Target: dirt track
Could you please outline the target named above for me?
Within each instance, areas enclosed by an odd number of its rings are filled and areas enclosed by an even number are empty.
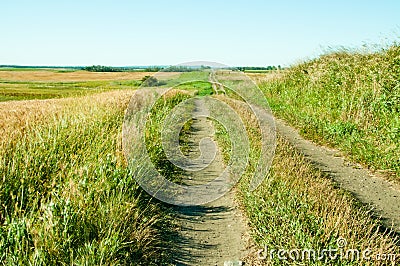
[[[176,214],[180,225],[180,236],[177,241],[180,248],[179,254],[176,254],[175,263],[178,265],[224,265],[225,262],[232,261],[238,262],[249,253],[247,245],[249,239],[244,220],[234,200],[234,193],[232,190],[216,201],[201,206],[175,207]],[[218,151],[215,159],[208,167],[203,170],[190,173],[183,177],[185,185],[196,185],[203,184],[215,179],[224,169],[224,166],[221,155]],[[196,158],[200,156],[198,147],[199,143],[202,138],[213,136],[213,128],[211,122],[204,118],[194,119],[189,142],[190,148],[190,157]],[[194,115],[206,115],[207,111],[202,103],[202,99],[196,99],[195,104]],[[207,149],[210,153],[212,149]]]
[[[290,142],[295,147],[307,157],[317,168],[326,173],[343,189],[353,194],[359,201],[368,206],[373,212],[375,216],[381,217],[386,227],[392,229],[400,234],[400,190],[396,185],[374,175],[370,172],[360,166],[350,163],[341,156],[338,151],[319,146],[301,137],[297,131],[281,120],[277,119],[275,121],[278,132]]]

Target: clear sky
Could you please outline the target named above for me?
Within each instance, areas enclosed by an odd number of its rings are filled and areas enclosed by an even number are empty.
[[[213,1],[205,0],[197,1],[183,0],[147,1],[121,0],[108,1],[76,0],[65,1],[47,0],[3,0],[0,4],[0,64],[39,65],[91,65],[95,64],[119,66],[134,65],[167,65],[199,60],[220,62],[228,65],[243,66],[289,65],[301,60],[316,56],[329,47],[360,47],[364,44],[386,44],[399,39],[400,33],[400,1],[358,1],[346,0],[324,1]]]

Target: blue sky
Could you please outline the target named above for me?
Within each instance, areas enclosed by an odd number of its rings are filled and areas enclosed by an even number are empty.
[[[364,44],[386,44],[399,39],[400,33],[400,1],[240,1],[188,1],[169,0],[165,1],[101,1],[81,1],[9,0],[0,2],[0,64],[39,65],[91,65],[95,64],[121,66],[128,65],[167,65],[199,60],[220,62],[228,65],[241,66],[290,65],[304,59],[315,57],[329,47],[360,47]]]

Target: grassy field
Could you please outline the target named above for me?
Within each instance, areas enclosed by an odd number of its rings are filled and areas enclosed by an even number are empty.
[[[22,134],[3,144],[1,148],[1,174],[3,181],[0,188],[1,205],[0,258],[3,263],[10,265],[24,265],[28,264],[43,265],[68,264],[107,264],[128,263],[134,261],[145,262],[155,254],[157,228],[163,226],[159,208],[143,195],[124,165],[119,137],[125,108],[132,92],[121,91],[113,100],[97,98],[76,98],[69,106],[64,108],[61,118],[54,121],[49,121],[44,125],[38,121],[37,125],[33,122],[29,129]]]
[[[23,69],[12,70],[0,70],[0,102],[4,101],[19,100],[46,99],[71,97],[80,96],[113,90],[125,89],[129,89],[133,87],[138,87],[141,83],[141,79],[150,73],[144,72],[130,72],[122,73],[118,72],[106,73],[96,73],[84,71],[41,70]]]
[[[81,81],[74,82],[42,82],[38,84],[51,84],[75,90],[74,85],[85,87],[106,87],[105,91],[81,96],[74,94],[72,98],[6,102],[0,103],[1,132],[0,143],[0,173],[2,180],[0,184],[0,263],[8,265],[101,265],[123,265],[128,264],[157,265],[169,263],[171,254],[179,248],[174,241],[175,223],[168,206],[148,196],[136,183],[132,169],[142,169],[139,164],[129,168],[123,155],[121,135],[124,113],[138,81],[126,80],[107,81],[103,80]],[[306,159],[282,139],[278,139],[278,146],[270,174],[256,191],[250,192],[248,187],[260,150],[260,138],[258,125],[254,117],[238,98],[213,94],[211,85],[207,81],[209,72],[182,73],[179,80],[170,80],[172,74],[161,74],[160,79],[165,79],[165,86],[175,86],[175,90],[160,99],[150,113],[146,129],[146,143],[151,159],[161,173],[175,181],[177,169],[167,161],[161,145],[160,128],[168,112],[177,104],[193,95],[217,97],[235,109],[245,122],[251,143],[250,163],[237,188],[237,197],[250,224],[253,238],[257,246],[272,249],[313,248],[317,249],[335,247],[337,238],[342,237],[346,239],[350,248],[364,249],[368,247],[375,252],[400,253],[398,241],[379,227],[379,221],[375,220],[348,195],[335,187],[331,181],[311,166]],[[230,146],[229,136],[220,124],[216,123],[218,141],[228,159]],[[30,86],[38,85],[37,81],[14,81],[6,84],[26,87],[28,94],[36,92]],[[270,93],[282,80],[263,84],[265,92]],[[357,262],[333,260],[331,265],[357,265]],[[184,127],[181,135],[183,147],[185,140],[185,131],[190,130],[190,120]],[[274,98],[273,104],[275,110],[284,105]],[[317,261],[310,265],[325,265]]]
[[[329,145],[338,148],[353,160],[383,173],[388,177],[400,181],[400,46],[394,45],[373,53],[363,53],[351,51],[339,51],[328,54],[314,60],[303,63],[286,70],[277,76],[264,81],[260,80],[259,84],[270,102],[271,107],[277,115],[299,129],[303,135],[320,143]]]
[[[3,180],[0,186],[0,258],[1,264],[12,265],[70,265],[123,265],[127,264],[156,265],[167,263],[175,247],[171,237],[174,224],[166,205],[161,204],[143,192],[136,182],[131,168],[127,167],[122,150],[121,133],[125,109],[137,85],[137,81],[125,80],[114,81],[92,81],[45,83],[17,81],[5,83],[28,87],[24,89],[29,98],[37,98],[34,85],[43,93],[42,85],[53,84],[55,92],[60,93],[64,90],[78,90],[80,86],[89,87],[108,86],[105,92],[82,96],[60,99],[4,102],[0,104],[0,117],[2,117],[2,134],[0,140],[0,174]],[[161,172],[168,172],[172,178],[174,173],[163,158],[159,135],[153,133],[158,131],[165,116],[173,106],[193,94],[208,90],[210,86],[200,83],[181,85],[191,92],[176,90],[158,101],[150,116],[150,122],[147,126],[149,154]],[[183,80],[192,79],[189,74],[183,74]]]

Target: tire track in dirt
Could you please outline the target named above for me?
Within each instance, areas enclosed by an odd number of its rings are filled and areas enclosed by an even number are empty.
[[[329,176],[343,189],[353,194],[353,196],[372,210],[374,215],[381,218],[386,228],[391,229],[400,235],[400,190],[393,184],[379,177],[374,176],[371,172],[357,165],[350,163],[340,155],[338,151],[314,144],[313,142],[306,140],[293,128],[289,126],[282,120],[275,118],[276,127],[280,135],[287,139],[290,143],[307,157],[316,167]]]

